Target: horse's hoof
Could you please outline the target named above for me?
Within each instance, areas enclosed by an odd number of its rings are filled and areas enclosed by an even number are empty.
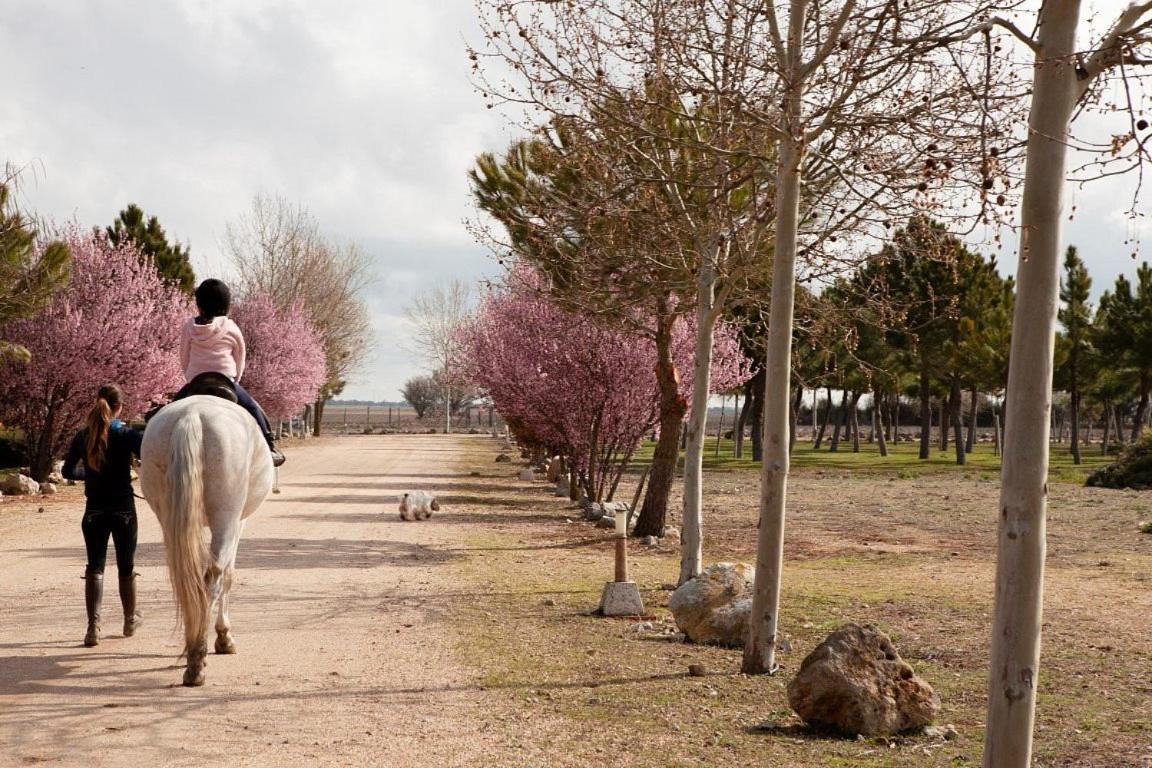
[[[215,650],[217,654],[223,654],[228,655],[237,653],[237,649],[233,639],[229,636],[217,636],[215,643]]]
[[[183,678],[183,685],[187,687],[196,687],[203,686],[205,682],[205,675],[203,669],[196,670],[186,669]]]

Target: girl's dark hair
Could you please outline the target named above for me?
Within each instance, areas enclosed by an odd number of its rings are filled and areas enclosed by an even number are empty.
[[[122,398],[121,390],[115,384],[106,384],[99,389],[96,403],[86,417],[87,436],[86,449],[86,463],[89,469],[99,472],[103,465],[108,443],[111,419],[121,404]]]
[[[227,315],[230,309],[231,299],[230,290],[224,282],[218,279],[212,278],[203,281],[195,290],[195,298],[197,306],[202,316],[207,319]]]

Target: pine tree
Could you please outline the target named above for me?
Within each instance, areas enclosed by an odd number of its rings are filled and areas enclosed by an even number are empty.
[[[45,305],[53,293],[67,283],[71,266],[70,250],[64,242],[52,242],[41,248],[37,246],[35,229],[12,204],[9,186],[0,183],[0,324],[34,315]],[[0,363],[6,358],[28,359],[26,347],[0,339]]]
[[[1071,451],[1075,465],[1082,463],[1079,441],[1079,430],[1082,394],[1087,357],[1091,354],[1090,332],[1092,320],[1090,307],[1088,301],[1092,282],[1085,265],[1078,255],[1076,246],[1068,246],[1064,263],[1064,275],[1060,288],[1060,297],[1065,306],[1059,310],[1058,318],[1064,329],[1063,344],[1066,357],[1066,378],[1070,399],[1071,431]]]
[[[106,228],[107,237],[116,246],[127,240],[136,244],[142,254],[151,257],[158,273],[165,279],[178,285],[182,290],[191,293],[195,285],[195,276],[189,261],[190,252],[187,246],[169,243],[165,232],[155,216],[146,218],[141,208],[133,203],[121,212],[111,227]]]
[[[1147,343],[1152,336],[1152,267],[1145,263],[1138,267],[1135,286],[1123,275],[1118,276],[1113,291],[1104,293],[1100,301],[1098,335],[1102,351],[1120,367],[1131,369],[1137,381],[1138,403],[1131,436],[1134,441],[1148,420],[1150,395],[1152,395],[1152,344]]]

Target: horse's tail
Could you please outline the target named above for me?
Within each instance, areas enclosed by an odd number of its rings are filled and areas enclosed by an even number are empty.
[[[202,474],[203,430],[201,420],[195,413],[186,413],[178,419],[171,433],[166,481],[165,514],[161,516],[170,581],[178,604],[177,620],[185,626],[186,650],[191,650],[191,644],[207,632],[209,617],[209,601],[205,581],[205,564],[209,556],[202,532],[205,516]]]

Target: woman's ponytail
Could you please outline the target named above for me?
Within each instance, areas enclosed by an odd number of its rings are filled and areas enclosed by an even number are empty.
[[[103,466],[109,439],[110,426],[113,415],[121,404],[121,392],[116,385],[109,384],[101,387],[95,404],[86,417],[87,438],[86,447],[86,462],[88,469],[99,472]]]

